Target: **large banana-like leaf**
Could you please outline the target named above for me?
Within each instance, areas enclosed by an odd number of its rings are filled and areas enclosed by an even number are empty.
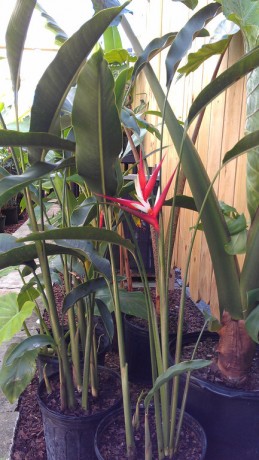
[[[46,163],[42,162],[38,162],[26,170],[23,174],[19,175],[11,175],[4,177],[0,180],[0,208],[4,204],[11,198],[27,186],[49,174],[60,169],[62,169],[72,164],[74,160],[72,157],[71,159],[65,160],[55,164]]]
[[[38,255],[35,244],[24,244],[17,241],[16,238],[11,235],[7,234],[0,235],[0,269],[3,269],[9,267],[11,263],[13,266],[24,265],[31,265],[33,260],[38,258]],[[46,254],[49,255],[64,254],[71,255],[78,258],[84,262],[86,258],[85,253],[70,247],[63,247],[60,245],[56,245],[47,243],[45,246]]]
[[[72,307],[77,301],[85,297],[91,295],[89,294],[94,293],[99,289],[107,286],[106,280],[102,277],[101,277],[91,280],[90,280],[77,286],[69,293],[65,296],[63,303],[63,308],[62,306],[63,313],[66,313],[68,309]]]
[[[66,33],[57,23],[54,18],[50,16],[44,8],[37,2],[36,9],[40,12],[42,17],[46,19],[46,28],[50,30],[51,32],[55,34],[55,43],[60,46],[68,39],[68,37]]]
[[[13,91],[17,94],[20,84],[20,69],[23,50],[26,37],[32,14],[36,4],[36,0],[17,0],[7,28],[6,37],[6,45],[7,57],[9,65],[11,76]]]
[[[85,179],[88,186],[92,192],[110,195],[114,195],[117,190],[117,179],[115,170],[115,166],[122,148],[122,134],[119,116],[115,101],[114,88],[114,81],[112,73],[103,57],[103,53],[99,49],[85,65],[80,73],[72,113],[72,120],[76,141],[76,160],[78,172]]]
[[[88,21],[74,34],[66,41],[60,49],[52,62],[48,67],[39,82],[36,89],[31,114],[31,120],[30,131],[41,131],[46,132],[51,131],[51,127],[55,125],[55,120],[59,113],[66,96],[78,73],[93,47],[114,18],[119,14],[128,2],[122,6],[117,8],[110,8],[99,12]],[[31,154],[31,161],[37,161],[41,153],[34,150]],[[85,98],[90,95],[86,94]]]
[[[230,255],[226,254],[224,247],[229,241],[230,238],[216,196],[212,190],[206,201],[202,216],[203,226],[212,259],[218,291],[220,310],[228,310],[234,319],[242,318],[243,314],[239,286],[239,272],[235,257]],[[198,210],[201,208],[211,183],[197,152],[188,135],[186,137],[182,148],[182,142],[184,134],[184,130],[180,125],[169,103],[167,101],[165,113],[165,122],[178,154],[181,155],[181,163],[189,184]],[[151,66],[147,64],[145,71],[148,81],[161,111],[163,110],[165,100],[165,96],[160,84]],[[142,49],[136,37],[127,21],[123,17],[122,24],[137,53],[141,55]]]
[[[184,361],[178,364],[175,364],[167,369],[166,371],[157,378],[152,389],[148,393],[144,400],[145,408],[148,408],[151,400],[154,396],[155,392],[163,385],[167,382],[171,380],[175,377],[184,373],[193,371],[207,366],[211,364],[211,361],[202,359],[195,359],[197,360]]]
[[[55,135],[42,132],[32,132],[28,133],[24,132],[20,132],[13,130],[0,130],[0,146],[8,146],[17,147],[15,146],[24,147],[41,147],[45,149],[45,150],[54,149],[73,151],[75,151],[75,143],[69,140],[63,139]]]
[[[240,155],[247,152],[255,147],[259,146],[259,130],[257,130],[245,136],[239,141],[237,142],[233,148],[226,153],[223,159],[223,164],[231,160],[236,158]]]
[[[257,47],[245,55],[239,60],[229,68],[220,75],[213,81],[204,88],[199,94],[194,101],[189,111],[187,122],[188,127],[190,124],[200,111],[216,98],[220,94],[224,91],[230,86],[237,81],[259,66],[259,45]]]
[[[77,228],[73,227],[68,227],[70,228],[65,228],[37,233],[32,233],[25,237],[18,240],[18,241],[23,242],[45,240],[56,240],[60,239],[62,240],[66,239],[83,240],[96,241],[105,242],[113,244],[120,245],[132,252],[134,252],[134,246],[130,240],[125,239],[121,237],[116,233],[112,231],[104,229],[100,229],[91,227],[81,227]]]
[[[161,37],[153,39],[147,46],[144,51],[140,55],[137,60],[134,66],[134,68],[132,76],[132,81],[133,83],[136,79],[136,78],[144,66],[154,57],[164,49],[170,45],[171,45],[177,34],[176,33],[172,33],[170,32]]]
[[[102,274],[108,279],[112,279],[111,265],[109,260],[98,253],[94,247],[92,242],[86,239],[82,240],[76,239],[67,239],[65,240],[57,240],[56,242],[58,246],[70,248],[74,250],[83,254],[86,260],[90,261],[93,265],[96,270],[97,271]]]
[[[220,12],[221,6],[217,3],[212,3],[207,5],[201,9],[189,19],[182,29],[178,32],[168,52],[166,60],[167,82],[166,84],[169,88],[171,83],[178,65],[183,58],[186,54],[192,44],[193,40],[199,31],[212,19]]]

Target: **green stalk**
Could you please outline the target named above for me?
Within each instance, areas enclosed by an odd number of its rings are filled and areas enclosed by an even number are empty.
[[[150,345],[150,351],[152,375],[152,382],[154,383],[158,375],[162,373],[163,369],[162,364],[162,358],[158,327],[157,322],[157,315],[151,298],[148,280],[143,260],[129,217],[125,211],[124,213],[125,217],[136,251],[136,257],[134,256],[143,285],[147,304],[149,337]],[[164,460],[164,448],[162,422],[160,415],[160,401],[159,394],[157,391],[154,396],[155,419],[158,450],[159,460]]]
[[[160,302],[160,318],[161,340],[162,359],[163,371],[166,371],[168,367],[168,352],[169,348],[168,333],[169,332],[168,325],[169,311],[168,306],[167,295],[165,290],[166,286],[166,275],[164,243],[163,237],[164,233],[162,218],[160,218],[160,230],[158,242],[159,250],[159,258],[160,262],[159,271],[159,277],[158,284],[159,282]],[[162,419],[164,438],[165,453],[167,456],[169,441],[169,414],[168,383],[167,383],[161,387],[161,401]]]
[[[111,244],[108,245],[112,272],[112,285],[115,317],[116,321],[118,342],[119,356],[121,376],[123,403],[127,450],[127,459],[134,460],[135,456],[135,445],[132,424],[131,404],[130,397],[128,375],[128,370],[126,360],[122,316],[120,306],[119,292],[118,287],[113,249]],[[112,216],[109,208],[105,204],[106,226],[110,231],[111,227]]]
[[[176,452],[178,445],[180,437],[181,431],[184,415],[187,399],[189,388],[191,373],[192,372],[188,371],[186,377],[186,381],[183,395],[182,400],[181,407],[179,415],[178,423],[175,441],[175,452]],[[193,351],[191,358],[192,361],[195,357],[197,350],[199,344],[206,326],[210,320],[206,320],[201,330],[198,338]],[[170,452],[171,456],[174,452]]]
[[[84,347],[84,345],[86,341],[86,327],[85,308],[85,304],[83,300],[84,299],[82,299],[77,302],[77,304],[78,324],[80,333],[80,337],[83,351],[83,353],[85,352]],[[79,282],[76,277],[73,277],[74,286],[77,287],[79,284]]]
[[[79,346],[79,342],[76,338],[76,323],[75,316],[74,307],[71,307],[68,311],[67,316],[68,314],[68,323],[70,335],[71,353],[72,357],[72,361],[75,373],[75,379],[76,385],[79,391],[82,387],[81,369],[80,364]],[[67,264],[67,258],[68,257],[64,256],[64,265],[63,263],[64,279],[66,293],[70,293],[70,282],[69,278],[70,278],[68,271]]]
[[[87,410],[88,404],[88,390],[90,378],[90,360],[91,352],[92,336],[93,332],[92,330],[91,311],[90,307],[88,308],[87,309],[87,327],[86,332],[85,353],[84,359],[83,378],[82,399],[82,408],[86,410]]]

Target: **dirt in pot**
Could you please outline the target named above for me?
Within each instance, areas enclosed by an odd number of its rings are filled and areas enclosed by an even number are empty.
[[[114,419],[114,421],[105,428],[101,432],[97,442],[99,450],[103,460],[127,460],[125,441],[125,433],[123,427],[123,415],[121,414]],[[204,447],[203,438],[200,434],[200,427],[196,425],[196,421],[192,418],[184,420],[177,453],[174,455],[173,460],[198,460],[202,458],[202,454]],[[136,459],[139,460],[144,460],[145,456],[144,445],[145,445],[144,420],[144,410],[140,415],[140,424],[138,430],[135,431]],[[158,455],[156,439],[155,418],[153,414],[150,414],[149,419],[152,447],[152,459],[158,460]]]
[[[204,323],[204,317],[202,313],[191,299],[190,297],[186,297],[185,303],[184,320],[184,332],[192,332],[197,331],[201,329]],[[181,297],[181,289],[175,289],[169,293],[169,330],[171,334],[176,334],[177,330],[177,325],[180,305]],[[147,321],[143,319],[135,317],[129,316],[127,318],[128,320],[144,330],[148,329],[147,328]],[[150,290],[153,302],[155,302],[156,293],[155,288],[150,288]]]
[[[195,358],[212,360],[212,365],[192,372],[193,376],[206,381],[222,385],[226,388],[226,387],[238,389],[245,391],[259,391],[259,349],[257,346],[255,355],[252,362],[252,366],[249,372],[246,380],[237,386],[228,381],[225,380],[216,365],[217,357],[218,335],[215,333],[210,336],[203,338],[198,346],[197,352]],[[182,354],[182,359],[187,360],[191,358],[195,343],[195,342],[183,345]],[[171,353],[173,353],[173,349],[171,349]]]
[[[103,368],[99,368],[98,371],[99,386],[98,397],[94,398],[89,390],[88,395],[88,409],[85,411],[81,406],[81,393],[75,391],[76,404],[75,409],[63,411],[61,410],[60,391],[60,384],[58,374],[49,378],[52,389],[52,394],[47,394],[46,390],[41,394],[41,399],[50,410],[67,415],[79,416],[84,415],[92,415],[101,411],[103,411],[114,405],[121,397],[121,387],[120,378],[117,378],[113,373],[111,374],[108,369]]]

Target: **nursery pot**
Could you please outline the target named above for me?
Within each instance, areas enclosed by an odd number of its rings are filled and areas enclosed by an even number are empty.
[[[0,233],[4,233],[5,228],[5,224],[6,216],[4,215],[0,215]]]
[[[208,444],[206,460],[227,460],[231,459],[254,460],[259,458],[259,391],[244,391],[227,387],[222,384],[212,383],[201,379],[193,375],[191,377],[186,409],[189,413],[201,423],[206,432]],[[183,342],[183,346],[187,344],[196,343],[198,336],[198,332],[184,335]],[[203,340],[209,336],[218,336],[207,331],[203,336]],[[181,378],[181,391],[183,391],[185,380],[184,375]]]
[[[152,375],[150,351],[148,326],[144,327],[141,327],[137,324],[131,321],[129,316],[125,314],[124,319],[125,341],[126,358],[128,365],[128,372],[129,380],[134,383],[145,383],[147,384],[152,383]],[[174,332],[169,332],[169,339],[172,340],[176,335]]]
[[[43,369],[46,364],[45,371],[48,377],[59,371],[59,363],[58,359],[56,355],[50,356],[52,355],[43,354],[39,353],[37,360],[37,365],[39,377],[40,382],[43,378]],[[105,356],[108,351],[110,347],[110,342],[108,337],[106,334],[102,334],[99,343],[99,347],[97,351],[97,361],[98,365],[103,366],[105,365]],[[82,359],[83,362],[83,356]]]
[[[95,460],[94,447],[94,436],[98,425],[101,420],[111,412],[120,407],[122,403],[121,396],[110,408],[102,410],[92,415],[79,415],[81,416],[66,415],[49,409],[42,399],[42,395],[45,388],[45,384],[43,380],[39,385],[38,396],[38,401],[42,416],[47,455],[48,460]],[[111,394],[113,397],[113,383],[116,379],[120,381],[120,376],[115,372],[107,368],[100,367],[99,369],[105,369],[105,372],[109,372],[111,379]]]
[[[6,217],[5,225],[10,225],[17,224],[18,222],[18,208],[17,206],[14,206],[3,209],[2,208],[2,212]]]
[[[125,444],[125,432],[119,428],[124,427],[122,409],[117,409],[109,414],[100,422],[96,431],[94,443],[96,458],[99,460],[110,460],[113,458],[126,459]],[[207,443],[205,433],[201,425],[192,417],[185,412],[181,438],[179,455],[178,460],[203,460],[205,457]],[[135,433],[135,441],[137,452],[136,456],[137,460],[144,460],[144,408],[140,407],[140,427]],[[155,449],[156,437],[156,433],[151,431],[152,449]],[[149,410],[150,415],[150,419],[154,418],[154,411],[151,407]],[[191,439],[193,444],[189,444],[188,439]],[[157,458],[153,450],[153,458]],[[109,445],[105,442],[108,438]],[[194,455],[193,446],[196,448]],[[131,411],[134,412],[134,407]],[[124,451],[122,450],[124,446]]]

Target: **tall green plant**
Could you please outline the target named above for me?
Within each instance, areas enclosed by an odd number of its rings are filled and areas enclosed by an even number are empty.
[[[169,104],[165,103],[165,121],[177,152],[181,160],[181,164],[190,186],[196,206],[200,213],[211,256],[217,284],[221,316],[226,310],[230,315],[234,320],[246,318],[250,307],[254,308],[256,304],[256,296],[251,296],[257,287],[256,283],[251,287],[251,279],[248,274],[250,269],[257,273],[256,269],[258,261],[257,253],[250,249],[256,247],[255,243],[257,223],[257,218],[254,219],[251,230],[248,235],[248,242],[245,263],[240,277],[239,270],[235,255],[227,253],[225,248],[230,240],[230,235],[209,179],[197,152],[189,138],[186,132],[191,122],[199,112],[203,109],[219,94],[236,81],[252,71],[257,73],[258,67],[258,46],[255,46],[236,63],[200,92],[190,109],[185,130],[179,124]],[[145,72],[161,111],[164,106],[164,94],[159,83],[152,70],[151,66],[147,64]],[[246,137],[226,156],[228,160],[258,145],[258,136],[254,133]],[[172,79],[178,64],[179,56],[183,56],[180,49],[177,55],[177,40],[175,40],[172,46],[176,53],[169,52],[169,58],[166,62],[168,71],[167,88],[169,89]],[[126,32],[138,54],[142,53],[141,47],[125,18],[123,24]],[[241,10],[239,14],[244,14],[244,18],[249,17],[248,12],[256,14],[257,8],[252,0],[247,11]],[[248,26],[246,32],[250,31],[254,36],[256,27],[253,22],[253,27]],[[242,328],[242,323],[230,321],[231,327],[237,325]],[[237,348],[232,344],[231,353],[237,353]],[[187,48],[189,44],[182,41],[180,46]],[[248,349],[254,345],[246,339]],[[222,370],[228,375],[227,366],[223,366]],[[253,338],[258,337],[254,329]],[[249,299],[253,299],[254,303],[250,304]],[[236,328],[234,335],[239,332]],[[226,323],[226,314],[223,319]],[[256,22],[255,15],[252,20]],[[246,331],[242,331],[243,337]],[[254,112],[257,113],[256,106]],[[221,330],[221,340],[223,335]]]

